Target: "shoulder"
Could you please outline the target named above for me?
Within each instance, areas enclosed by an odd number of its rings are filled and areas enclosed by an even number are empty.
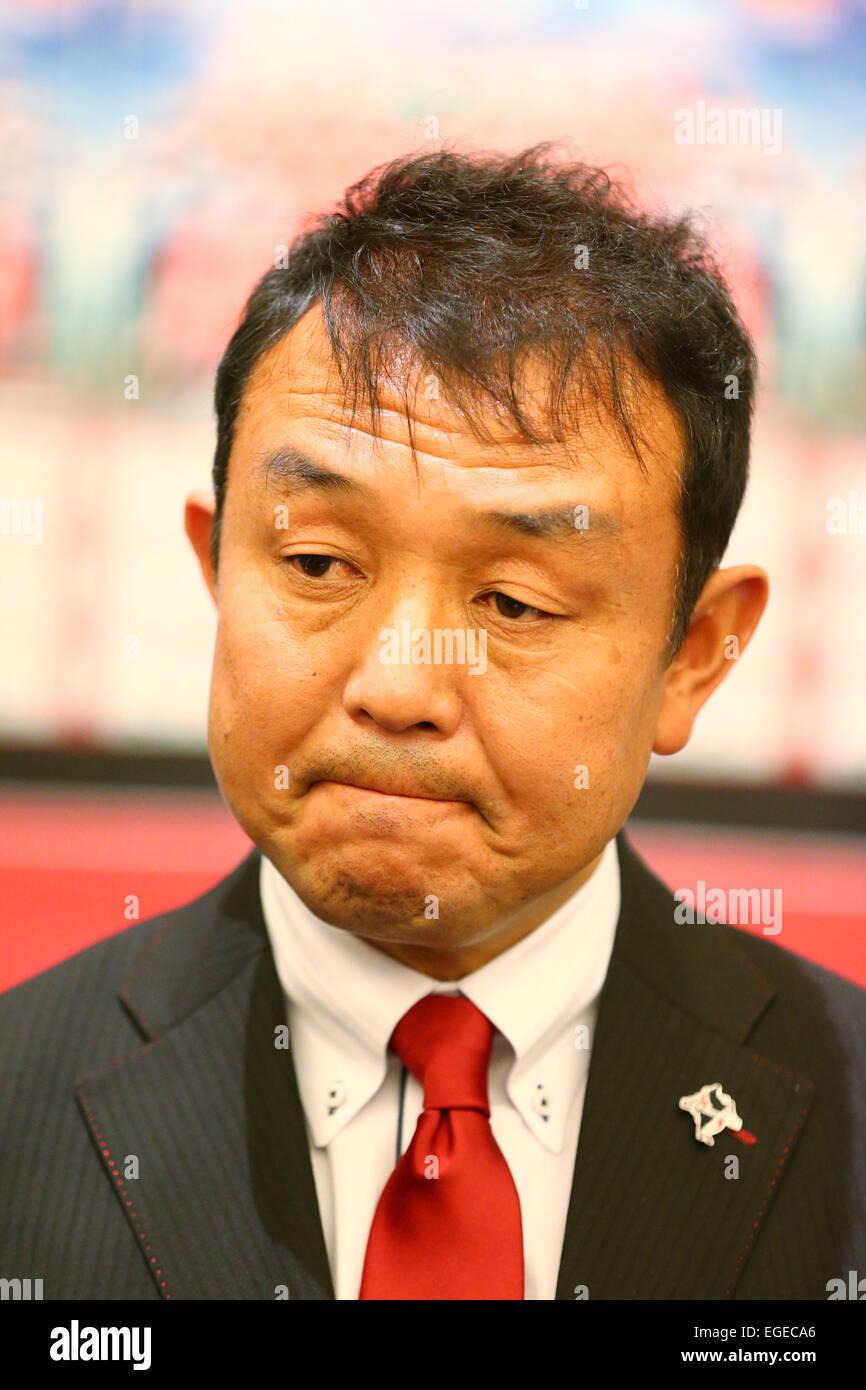
[[[780,943],[728,926],[727,932],[736,932],[738,947],[769,977],[781,988],[818,1000],[842,1023],[861,1033],[866,1040],[866,990],[855,982],[788,949]]]
[[[758,935],[743,928],[716,922],[684,924],[677,895],[651,871],[628,841],[621,835],[618,840],[624,895],[650,931],[653,943],[651,952],[646,941],[632,943],[632,952],[640,951],[646,970],[660,970],[651,954],[660,953],[666,975],[676,978],[682,999],[697,998],[700,1011],[710,1016],[719,993],[753,996],[754,1012],[742,1014],[741,1040],[803,1074],[830,1085],[850,1084],[866,1088],[866,990],[843,976],[787,949],[777,938]]]
[[[207,950],[208,933],[218,931],[230,910],[233,895],[242,881],[247,888],[257,876],[258,856],[250,855],[232,872],[194,900],[111,935],[0,994],[0,1075],[37,1076],[44,1082],[52,1075],[69,1075],[87,1067],[92,1057],[119,1054],[142,1043],[142,1035],[124,1004],[124,992],[157,956],[169,962],[189,960]]]
[[[766,940],[739,929],[728,927],[726,931],[735,935],[737,950],[772,982],[774,998],[759,1026],[759,1035],[782,1039],[805,1073],[820,1068],[825,1083],[836,1089],[841,1085],[862,1095],[866,1104],[866,989],[835,972],[790,951],[780,944]]]

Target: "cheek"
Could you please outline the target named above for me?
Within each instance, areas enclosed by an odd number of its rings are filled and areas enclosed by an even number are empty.
[[[653,711],[659,700],[650,672],[619,648],[602,648],[588,641],[582,654],[548,660],[527,679],[492,682],[474,715],[486,755],[513,804],[519,806],[534,823],[544,827],[571,809],[579,819],[619,800],[645,772],[654,730]]]
[[[226,606],[221,610],[216,639],[211,686],[210,712],[211,732],[217,754],[227,739],[238,749],[255,743],[267,758],[274,749],[290,749],[321,715],[329,670],[333,670],[332,640],[327,633],[300,639],[285,622],[260,600]]]

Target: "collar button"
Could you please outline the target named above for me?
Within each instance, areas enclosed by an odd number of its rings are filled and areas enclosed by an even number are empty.
[[[343,1105],[347,1097],[346,1089],[342,1082],[336,1081],[327,1088],[325,1095],[325,1102],[328,1108],[328,1114],[332,1115],[339,1107]]]
[[[532,1103],[534,1109],[544,1120],[548,1120],[552,1104],[551,1098],[544,1089],[543,1085],[539,1083],[533,1096]]]

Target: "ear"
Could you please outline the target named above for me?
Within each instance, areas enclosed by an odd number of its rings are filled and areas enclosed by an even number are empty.
[[[210,545],[216,507],[215,498],[212,492],[200,490],[190,493],[186,500],[185,506],[184,521],[186,533],[195,552],[206,584],[215,604],[218,602],[217,595],[216,577],[211,560]]]
[[[769,581],[765,572],[754,566],[743,566],[724,570],[716,570],[707,582],[695,607],[686,637],[667,674],[653,748],[657,754],[673,754],[688,742],[697,713],[742,655],[763,613],[769,595]]]

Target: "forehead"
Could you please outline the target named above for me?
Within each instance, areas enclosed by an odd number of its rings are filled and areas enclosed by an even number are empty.
[[[498,482],[532,491],[535,486],[548,487],[557,476],[606,478],[618,494],[633,492],[658,509],[678,508],[684,458],[683,432],[676,413],[657,384],[643,378],[632,411],[643,464],[639,464],[608,409],[596,400],[584,401],[579,413],[579,430],[562,441],[554,439],[546,418],[549,369],[537,358],[527,360],[519,374],[518,399],[540,443],[528,441],[503,409],[487,397],[472,409],[482,417],[485,440],[480,440],[462,412],[450,403],[435,376],[406,349],[375,382],[379,411],[374,430],[362,391],[352,417],[350,395],[342,385],[318,304],[314,305],[280,341],[260,358],[247,381],[235,425],[230,471],[244,486],[259,484],[258,463],[286,442],[322,441],[333,461],[383,464],[389,469],[409,464],[413,441],[422,466],[446,463],[452,480],[464,469],[467,480],[499,474]]]

